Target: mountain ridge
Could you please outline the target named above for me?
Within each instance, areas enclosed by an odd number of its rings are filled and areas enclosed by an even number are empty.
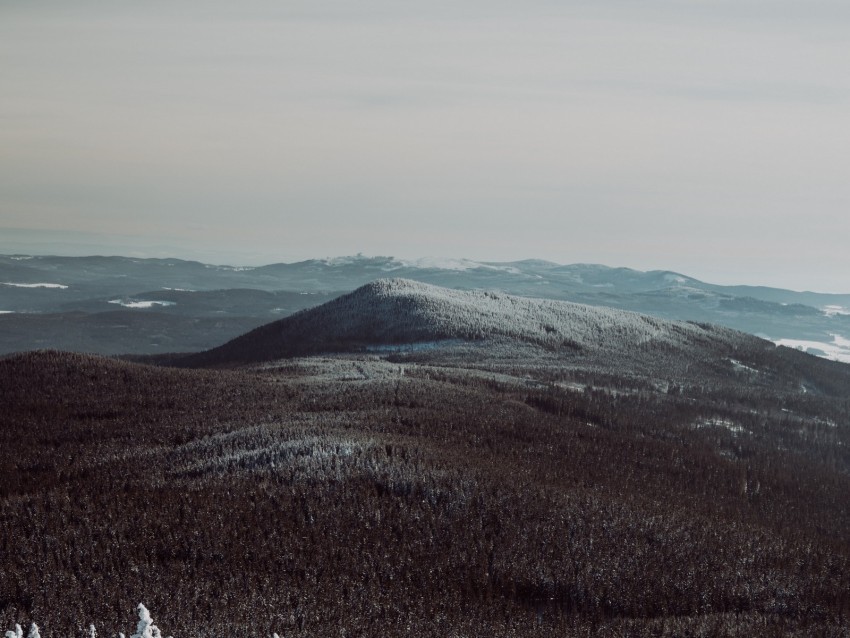
[[[532,299],[490,291],[460,291],[400,278],[388,278],[377,280],[324,304],[265,325],[216,348],[183,359],[185,366],[257,362],[300,355],[339,351],[348,352],[389,344],[411,344],[455,339],[470,342],[505,340],[538,347],[551,352],[574,353],[625,353],[652,345],[681,348],[694,344],[758,342],[756,338],[723,327],[692,323],[667,321],[628,311],[546,299]]]

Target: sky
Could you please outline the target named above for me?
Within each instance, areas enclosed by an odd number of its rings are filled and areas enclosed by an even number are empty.
[[[508,261],[529,258],[673,270],[714,283],[747,283],[829,292],[850,292],[850,4],[843,0],[524,0],[456,0],[200,1],[0,0],[0,252],[127,254],[197,258],[209,262],[247,265],[356,254]]]

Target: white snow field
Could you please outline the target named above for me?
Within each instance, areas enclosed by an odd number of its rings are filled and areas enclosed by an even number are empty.
[[[3,282],[3,286],[4,285],[21,288],[35,288],[58,289],[66,289],[69,287],[66,285],[54,283],[23,283]]]
[[[824,314],[829,317],[840,316],[850,316],[850,309],[837,305],[828,305],[821,309]]]
[[[120,305],[127,308],[133,308],[140,309],[138,308],[148,309],[156,306],[165,307],[176,305],[176,302],[167,301],[149,300],[135,301],[116,299],[107,303]]]
[[[828,343],[811,340],[788,339],[788,338],[773,340],[776,345],[790,347],[835,361],[850,363],[850,339],[845,338],[837,334],[832,334],[833,341]]]

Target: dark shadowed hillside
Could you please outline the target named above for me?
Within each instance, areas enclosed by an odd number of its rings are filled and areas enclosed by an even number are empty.
[[[248,372],[158,368],[51,351],[0,359],[0,624],[39,622],[44,636],[80,636],[91,621],[103,636],[125,630],[139,600],[151,609],[162,632],[179,637],[244,634],[294,636],[786,636],[843,635],[848,631],[850,554],[850,413],[847,365],[824,368],[833,385],[806,392],[798,386],[748,384],[748,377],[768,374],[765,361],[740,363],[726,375],[668,387],[601,365],[594,371],[532,361],[479,360],[475,366],[426,363],[432,352],[404,351],[404,364],[374,355],[300,358]],[[814,378],[825,362],[793,352],[818,365],[791,369]]]

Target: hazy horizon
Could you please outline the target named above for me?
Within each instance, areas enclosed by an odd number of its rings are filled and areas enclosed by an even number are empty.
[[[293,263],[303,261],[355,257],[373,258],[386,257],[412,262],[437,263],[441,261],[464,260],[483,263],[505,263],[539,259],[563,265],[582,264],[593,264],[616,268],[628,268],[640,271],[670,271],[711,284],[761,286],[780,288],[802,292],[812,292],[832,294],[850,294],[848,290],[833,290],[787,286],[771,282],[732,278],[724,279],[720,273],[697,273],[671,267],[655,267],[616,262],[607,263],[596,260],[549,259],[534,255],[528,255],[514,259],[494,259],[483,257],[477,258],[464,255],[418,255],[386,253],[379,254],[359,252],[342,254],[301,254],[289,256],[272,253],[238,253],[230,249],[220,250],[200,250],[163,244],[154,247],[136,237],[112,238],[112,240],[97,235],[78,232],[58,233],[33,232],[22,229],[11,229],[11,232],[0,238],[0,255],[85,257],[92,256],[111,256],[135,258],[172,258],[218,265],[256,267],[278,263]],[[53,241],[45,239],[44,235],[54,235]]]
[[[0,6],[0,251],[72,253],[91,247],[118,254],[180,257],[246,265],[355,254],[455,258],[504,262],[529,258],[677,271],[713,283],[741,283],[804,290],[850,293],[850,178],[850,78],[849,5],[833,0],[762,0],[626,3],[621,0],[509,3],[474,0],[420,4],[371,0],[362,3],[248,0],[237,5],[216,0],[131,4],[86,0],[74,3],[8,1]]]

